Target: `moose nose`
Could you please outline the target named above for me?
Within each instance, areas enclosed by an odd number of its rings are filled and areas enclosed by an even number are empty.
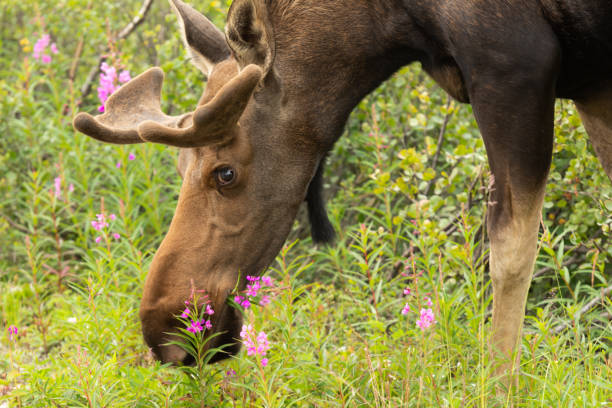
[[[151,349],[155,357],[163,363],[170,363],[176,365],[191,365],[195,362],[193,357],[186,352],[183,348],[173,342],[185,342],[186,340],[174,334],[184,324],[174,317],[180,313],[172,313],[173,308],[162,307],[158,304],[141,304],[140,315],[144,340]],[[213,338],[205,339],[205,349],[218,349],[213,355],[209,356],[208,363],[213,363],[227,358],[237,353],[240,349],[239,334],[242,321],[242,315],[232,307],[226,304],[225,299],[224,301],[213,306],[215,315],[211,316],[212,326],[212,331],[204,333],[206,337],[214,333]]]

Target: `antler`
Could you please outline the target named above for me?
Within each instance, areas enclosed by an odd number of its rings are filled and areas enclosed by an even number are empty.
[[[73,125],[79,131],[91,137],[104,142],[120,144],[140,143],[146,141],[160,143],[180,147],[198,147],[222,141],[228,130],[237,123],[262,75],[261,69],[253,64],[244,68],[240,73],[225,84],[208,103],[198,107],[194,112],[176,116],[168,116],[161,111],[160,96],[164,73],[160,68],[151,68],[124,85],[107,100],[104,114],[93,117],[87,113],[81,112],[74,118]]]

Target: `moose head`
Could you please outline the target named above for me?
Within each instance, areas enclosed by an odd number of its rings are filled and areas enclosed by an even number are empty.
[[[162,362],[187,363],[191,359],[180,347],[167,344],[179,323],[175,317],[181,311],[193,285],[206,291],[215,311],[212,332],[219,333],[209,347],[235,343],[242,323],[240,314],[225,302],[236,285],[243,289],[246,275],[260,275],[276,256],[288,234],[300,205],[304,200],[308,201],[314,239],[321,241],[330,239],[333,232],[326,216],[320,194],[320,174],[317,169],[325,152],[308,124],[288,111],[296,106],[287,103],[281,82],[274,66],[274,42],[263,1],[235,1],[228,15],[227,37],[202,15],[179,0],[170,0],[179,19],[184,40],[194,63],[208,78],[205,89],[195,110],[178,116],[168,116],[161,112],[160,101],[163,73],[160,68],[151,68],[123,86],[107,100],[104,114],[95,117],[81,111],[74,119],[74,128],[102,142],[121,144],[152,142],[179,147],[178,170],[182,183],[175,213],[168,231],[153,259],[145,284],[140,310],[144,339]],[[238,351],[240,346],[233,344],[211,359],[216,361]]]

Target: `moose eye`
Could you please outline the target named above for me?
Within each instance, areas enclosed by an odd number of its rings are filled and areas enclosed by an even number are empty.
[[[218,185],[222,186],[226,186],[230,184],[234,181],[236,177],[236,173],[233,168],[228,166],[224,166],[219,168],[215,170],[215,178]]]

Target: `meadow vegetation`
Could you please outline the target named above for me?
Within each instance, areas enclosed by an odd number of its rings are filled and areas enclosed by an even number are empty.
[[[301,211],[284,248],[266,274],[270,278],[256,298],[244,293],[236,302],[252,301],[245,311],[244,351],[218,364],[179,368],[164,366],[153,360],[142,339],[138,317],[139,300],[148,266],[172,218],[180,185],[176,149],[150,144],[115,146],[99,143],[72,130],[71,119],[77,111],[97,112],[99,105],[100,63],[135,76],[154,64],[166,71],[163,106],[170,114],[194,109],[205,79],[190,63],[180,41],[176,20],[166,1],[154,2],[142,23],[121,40],[118,35],[140,11],[142,1],[100,2],[89,0],[4,0],[0,6],[0,380],[0,407],[400,407],[612,407],[612,231],[612,186],[597,160],[572,103],[559,100],[556,111],[555,146],[539,240],[540,251],[529,296],[523,340],[519,391],[498,397],[488,353],[491,306],[485,214],[488,203],[489,173],[483,143],[469,106],[454,102],[415,65],[404,68],[358,105],[328,160],[325,187],[330,217],[338,235],[331,246],[313,246],[305,212]],[[224,1],[192,0],[193,5],[222,28],[228,4]],[[184,330],[186,341],[201,341],[200,330]],[[195,311],[201,317],[207,313],[203,307]]]

